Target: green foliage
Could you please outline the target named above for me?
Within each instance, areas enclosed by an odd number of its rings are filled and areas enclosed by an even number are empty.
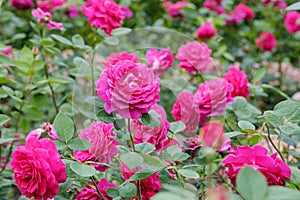
[[[61,112],[59,112],[56,117],[54,121],[54,127],[56,131],[58,136],[62,141],[67,142],[73,137],[74,133],[74,124],[72,120],[65,114]]]

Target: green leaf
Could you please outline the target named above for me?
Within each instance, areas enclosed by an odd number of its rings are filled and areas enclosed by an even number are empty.
[[[92,166],[87,165],[79,163],[71,163],[70,166],[71,169],[77,174],[83,177],[90,177],[94,175],[95,175],[96,171],[96,169]]]
[[[257,82],[261,80],[264,76],[266,72],[266,69],[263,67],[255,71],[253,78],[253,82]]]
[[[155,172],[158,171],[159,171],[166,167],[165,166],[161,161],[156,158],[155,157],[146,155],[147,154],[140,153],[140,154],[143,158],[144,161],[143,162],[141,166],[143,169],[143,170],[147,171],[146,170]]]
[[[112,35],[114,36],[123,35],[130,33],[132,30],[129,28],[117,28],[119,29],[115,29],[112,31]]]
[[[136,151],[147,154],[150,154],[151,153],[156,149],[155,146],[150,143],[146,142],[143,143],[142,143],[135,145],[135,147]]]
[[[285,116],[290,115],[298,109],[299,109],[300,105],[300,102],[293,100],[286,100],[284,101],[283,101],[275,105],[273,114],[276,115],[281,116]]]
[[[32,52],[28,47],[24,46],[20,52],[19,57],[19,59],[20,61],[28,63],[30,66],[33,63],[34,59],[33,53]]]
[[[299,185],[300,183],[300,170],[296,167],[290,167],[292,172],[290,180],[290,182],[296,185]]]
[[[66,144],[63,142],[59,140],[55,140],[54,142],[56,146],[57,150],[62,150],[66,148]]]
[[[181,153],[177,153],[174,155],[172,157],[174,161],[178,161],[182,162],[186,160],[190,157],[190,155],[186,153],[180,152]]]
[[[133,169],[139,166],[143,163],[143,157],[138,154],[138,153],[133,152],[129,152],[124,154],[123,153],[120,157],[120,160],[128,167],[132,170]]]
[[[59,35],[53,34],[52,33],[51,37],[60,42],[66,45],[71,46],[74,44],[69,40],[66,38]]]
[[[115,188],[107,188],[106,191],[107,195],[111,197],[115,197],[119,196],[119,193],[117,189]]]
[[[139,171],[137,172],[129,178],[129,182],[130,181],[142,180],[150,176],[156,172],[157,171],[141,170],[143,171]]]
[[[298,3],[295,3],[287,7],[285,10],[289,11],[292,10],[300,10],[300,2],[296,2]]]
[[[59,185],[59,193],[63,193],[68,189],[70,188],[73,183],[71,178],[67,178],[65,182],[60,184]]]
[[[32,66],[33,70],[38,71],[44,68],[45,64],[43,60],[38,60],[34,61]]]
[[[108,37],[104,39],[104,42],[109,45],[113,46],[117,46],[119,43],[119,39],[115,37]]]
[[[8,115],[0,114],[0,126],[2,126],[2,125],[10,120],[10,117],[6,116]]]
[[[242,120],[238,122],[238,126],[244,131],[251,130],[255,130],[255,126],[251,123],[247,121]]]
[[[112,114],[108,114],[104,109],[102,109],[97,112],[97,116],[100,121],[103,121],[107,123],[113,123],[114,121],[114,116]]]
[[[80,57],[75,57],[73,61],[73,62],[76,67],[83,68],[88,68],[89,67],[89,63],[87,61]]]
[[[133,197],[137,195],[137,191],[136,186],[132,183],[128,183],[123,185],[119,188],[118,192],[119,190],[119,195],[122,197],[129,198]]]
[[[17,138],[0,138],[0,143],[1,145],[5,143],[9,143],[13,141],[17,140]]]
[[[183,176],[187,178],[199,179],[198,178],[200,177],[199,174],[192,170],[188,169],[181,169],[177,171]]]
[[[0,67],[0,77],[5,77],[8,73],[8,72],[4,67]]]
[[[85,150],[89,149],[92,145],[92,143],[87,140],[83,138],[73,138],[75,139],[71,139],[68,144],[68,147],[73,150]]]
[[[74,124],[72,120],[65,114],[61,112],[59,112],[55,118],[54,123],[54,128],[56,131],[58,136],[62,141],[67,142],[73,137],[74,131]]]
[[[152,128],[160,126],[160,120],[158,118],[162,117],[155,111],[154,110],[150,110],[149,113],[147,113],[143,114],[141,118],[140,117],[139,122],[151,128]]]
[[[228,132],[224,134],[225,139],[226,138],[230,138],[235,137],[239,135],[242,135],[243,133],[239,131],[234,131],[232,132]]]
[[[7,65],[14,66],[15,65],[13,61],[14,60],[12,60],[8,57],[2,54],[0,54],[0,63],[7,64]]]
[[[182,149],[177,145],[173,145],[175,146],[171,146],[166,149],[166,150],[168,153],[169,154],[173,157],[175,154],[183,152],[182,151]]]
[[[41,41],[41,45],[47,47],[51,47],[55,45],[55,42],[51,39],[42,39]]]
[[[270,186],[268,189],[268,193],[267,200],[299,200],[300,198],[300,192],[296,190],[287,187],[275,186]]]
[[[175,134],[180,132],[184,130],[186,127],[186,126],[183,122],[179,121],[177,122],[172,122],[170,125],[170,131]]]
[[[268,187],[267,182],[264,176],[258,171],[250,167],[246,166],[241,169],[236,178],[237,188],[241,195],[247,200],[262,200],[266,199]]]
[[[44,116],[43,112],[39,109],[35,107],[29,107],[23,110],[25,114],[25,115],[27,118],[28,119],[35,121],[40,121],[42,120]]]
[[[72,41],[76,46],[80,46],[81,47],[85,45],[84,39],[80,36],[82,35],[77,34],[72,37]]]

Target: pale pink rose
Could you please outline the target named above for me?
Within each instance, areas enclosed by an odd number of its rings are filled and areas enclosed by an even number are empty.
[[[157,76],[162,76],[172,65],[174,61],[174,57],[172,52],[170,52],[170,48],[168,47],[161,50],[160,51],[154,48],[149,49],[146,54],[146,58],[148,61],[148,65],[154,72]]]
[[[150,200],[152,196],[153,196],[160,191],[161,191],[161,184],[158,171],[152,175],[140,181],[141,190],[142,198],[144,200]],[[122,174],[125,180],[127,180],[136,172],[135,168],[134,170],[130,170],[124,163],[121,163],[121,168]],[[137,200],[137,196],[135,197],[133,197],[132,200]],[[136,186],[136,182],[137,181],[133,182]],[[141,170],[143,169],[138,169]]]
[[[66,12],[67,15],[71,18],[75,18],[79,16],[80,15],[79,11],[75,5],[70,5],[67,11]]]
[[[81,162],[90,161],[98,162],[103,163],[108,165],[111,161],[114,156],[118,153],[118,149],[115,147],[120,144],[119,143],[112,139],[111,136],[116,136],[116,135],[113,131],[112,133],[113,125],[114,124],[106,124],[102,122],[95,122],[90,124],[87,128],[81,131],[78,137],[83,138],[87,140],[92,143],[92,146],[87,150],[75,150],[74,153],[74,157]],[[100,171],[104,171],[107,167],[103,165],[99,164],[92,164],[96,169]]]
[[[136,119],[142,116],[142,114],[150,112],[151,107],[159,101],[160,81],[158,77],[154,75],[153,71],[143,64],[137,63],[130,60],[120,60],[114,65],[109,66],[105,68],[100,77],[97,83],[96,87],[98,92],[98,97],[106,103],[104,107],[107,113],[115,112],[119,114],[124,118],[129,118]]]
[[[116,64],[118,62],[122,60],[122,61],[129,60],[135,63],[139,62],[138,61],[138,57],[134,54],[130,54],[126,52],[120,52],[118,53],[113,53],[109,55],[106,59],[106,61],[102,63],[104,66],[105,67],[112,66]]]
[[[299,24],[300,18],[300,14],[296,11],[291,11],[287,13],[284,20],[285,26],[288,32],[292,34],[296,33],[296,32],[300,31],[300,22]]]
[[[87,0],[86,5],[81,7],[83,12],[87,17],[90,24],[90,25],[98,28],[102,28],[110,37],[111,35],[112,30],[113,30],[120,27],[123,21],[122,21],[125,17],[121,7],[117,4],[116,4],[114,0]]]
[[[47,138],[39,140],[34,137],[30,137],[26,142],[26,146],[19,146],[12,154],[12,170],[14,173],[14,178],[22,194],[28,198],[33,198],[37,200],[44,199],[52,199],[59,191],[59,183],[65,182],[66,178],[66,168],[65,164],[61,160],[61,156],[58,152],[54,143],[54,142]]]
[[[263,5],[268,6],[273,6],[271,7],[276,8],[280,10],[280,11],[284,10],[287,6],[286,2],[283,0],[263,0]]]
[[[186,126],[184,132],[188,132],[191,133],[196,131],[198,127],[199,124],[201,124],[200,116],[196,111],[194,104],[193,99],[194,98],[192,93],[187,91],[184,91],[179,94],[175,103],[173,106],[171,113],[174,117],[175,121],[179,121],[183,122]],[[206,120],[201,120],[204,121]]]
[[[224,130],[223,125],[216,121],[210,121],[202,127],[201,132],[201,138],[203,142],[204,146],[211,147],[209,148],[214,148],[218,149],[221,148],[224,143],[225,140],[224,135]]]
[[[183,45],[178,49],[178,53],[176,57],[180,62],[179,67],[185,69],[185,71],[193,73],[198,71],[199,72],[211,72],[215,69],[211,67],[210,66],[213,60],[214,59],[209,56],[211,56],[212,50],[208,48],[206,44],[205,43],[201,43],[201,44],[196,41],[192,41],[194,42],[189,42],[184,45]]]
[[[238,146],[237,149],[231,149],[228,155],[222,162],[225,167],[226,171],[225,172],[229,177],[235,186],[235,180],[238,173],[245,165],[249,166],[261,172],[265,177],[269,185],[280,185],[285,186],[286,179],[289,179],[291,176],[291,170],[287,164],[278,158],[276,159],[277,153],[273,153],[271,156],[267,155],[268,151],[266,148],[260,145],[255,145],[251,147],[249,146]]]
[[[77,194],[76,199],[77,200],[98,200],[102,198],[100,196],[95,189],[89,186],[87,186]],[[109,188],[113,188],[116,186],[113,184],[109,183],[107,179],[103,178],[102,177],[97,185],[98,188],[101,193],[105,198],[105,200],[110,200],[114,199],[112,198],[107,195],[106,190]]]
[[[272,32],[261,32],[257,39],[256,40],[256,44],[259,48],[260,50],[265,51],[272,51],[276,46],[276,39],[273,34]]]
[[[33,0],[10,0],[10,2],[13,8],[15,8],[17,10],[21,11],[25,11],[33,7],[34,5],[34,4]]]
[[[167,120],[165,111],[162,106],[155,105],[150,109],[155,111],[161,116],[158,118],[160,122],[160,126],[159,126],[152,128],[142,124],[136,119],[137,120],[132,120],[130,127],[131,131],[135,133],[134,136],[134,143],[136,144],[144,142],[147,142],[153,144],[156,148],[157,152],[158,151],[162,148],[162,141],[167,138],[166,137],[168,133],[169,127],[170,129],[170,124]]]
[[[121,6],[120,5],[121,9],[122,12],[126,19],[127,18],[131,18],[133,16],[133,12],[130,10],[131,9],[125,6]]]
[[[168,14],[168,15],[173,18],[180,17],[178,18],[183,19],[184,17],[185,16],[181,13],[181,9],[183,9],[188,3],[184,1],[179,1],[174,4],[170,1],[165,1],[163,5],[167,8]]]
[[[11,52],[12,47],[10,44],[9,47],[8,45],[6,49],[1,51],[4,55],[9,56],[10,50]]]
[[[64,0],[38,0],[37,4],[39,8],[46,12],[51,12],[55,9],[62,6],[64,2]]]
[[[39,20],[37,20],[40,25],[45,26],[50,30],[54,29],[63,30],[62,23],[60,23],[52,21],[52,14],[49,12],[44,12],[42,9],[38,8],[34,10],[32,10],[32,16],[36,17]]]
[[[222,7],[222,1],[224,0],[205,0],[203,6],[208,9],[212,11],[215,11],[218,15],[219,13],[219,15],[224,13],[225,9],[223,5]]]
[[[248,80],[246,75],[244,71],[240,71],[239,68],[235,67],[236,66],[231,66],[229,69],[229,71],[223,75],[223,78],[227,80],[233,87],[232,97],[241,96],[245,97],[247,100],[249,96]]]
[[[243,4],[239,4],[239,5],[235,7],[235,8],[232,12],[228,14],[226,21],[226,24],[229,25],[234,25],[240,22],[245,20],[249,22],[254,18],[255,14],[249,7]]]
[[[207,116],[221,116],[226,109],[227,104],[229,103],[233,103],[234,102],[234,98],[232,97],[233,87],[229,82],[224,79],[216,79],[202,83],[197,90],[194,95],[194,104],[195,102],[197,112],[202,116],[202,115]]]
[[[199,27],[196,31],[196,35],[198,39],[204,40],[208,40],[215,36],[217,32],[216,29],[213,28],[211,23],[209,22],[204,23],[201,27]]]

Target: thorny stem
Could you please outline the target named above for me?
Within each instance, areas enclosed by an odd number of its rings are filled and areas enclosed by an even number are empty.
[[[91,179],[94,185],[97,192],[100,196],[102,200],[105,200],[105,198],[101,192],[100,191],[98,187],[94,177],[92,175]]]
[[[268,124],[265,124],[267,129],[268,137],[269,140],[272,145],[277,152],[280,156],[283,161],[285,162],[285,160],[283,156],[279,150],[273,142],[270,135],[270,130]]]

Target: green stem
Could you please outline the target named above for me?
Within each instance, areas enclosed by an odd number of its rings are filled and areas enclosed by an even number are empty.
[[[269,125],[267,124],[265,124],[265,125],[267,129],[268,136],[267,136],[274,149],[275,149],[280,156],[283,161],[285,162],[285,160],[283,156],[279,150],[273,142],[271,138],[270,133]]]
[[[94,177],[92,175],[91,179],[93,183],[98,194],[100,195],[101,199],[101,200],[105,200],[105,198],[101,192],[100,191],[98,187]]]

